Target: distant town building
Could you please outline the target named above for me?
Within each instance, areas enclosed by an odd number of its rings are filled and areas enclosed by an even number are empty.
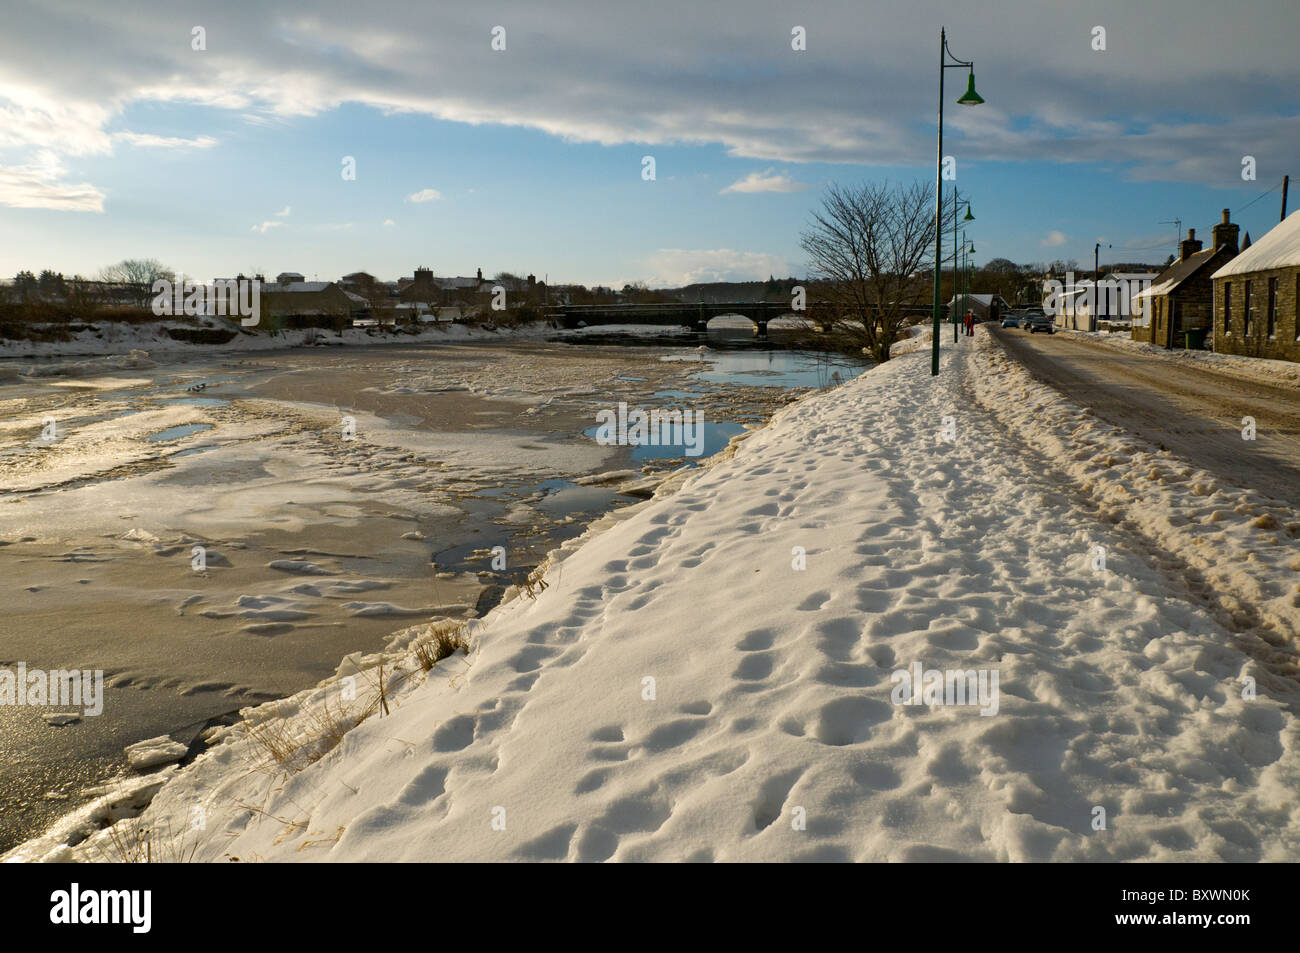
[[[1214,348],[1216,352],[1294,361],[1300,361],[1300,317],[1296,314],[1300,300],[1300,211],[1296,211],[1229,262],[1213,272],[1214,318]]]
[[[281,283],[277,278],[277,284],[264,286],[261,292],[261,306],[263,314],[287,327],[306,326],[319,326],[321,318],[326,318],[331,326],[340,328],[349,326],[353,320],[365,317],[369,307],[367,300],[359,295],[345,290],[338,283],[318,281]]]
[[[276,276],[276,284],[281,285],[286,285],[303,282],[306,280],[304,275],[294,272],[283,272]]]
[[[339,279],[338,285],[346,291],[359,295],[368,300],[378,297],[387,296],[388,290],[384,283],[380,282],[372,275],[362,270],[345,275]]]
[[[1221,223],[1213,227],[1213,247],[1204,250],[1193,229],[1188,229],[1188,238],[1181,242],[1179,258],[1155,279],[1155,283],[1138,297],[1143,303],[1143,323],[1134,322],[1131,333],[1133,339],[1168,348],[1198,347],[1211,330],[1213,315],[1213,287],[1211,276],[1226,263],[1237,256],[1239,227],[1229,221],[1229,210],[1223,209]]]
[[[1056,326],[1065,329],[1091,331],[1112,329],[1116,327],[1129,328],[1135,323],[1141,324],[1144,319],[1141,312],[1145,298],[1140,295],[1160,277],[1158,272],[1111,271],[1104,274],[1098,281],[1091,278],[1077,280],[1073,272],[1066,271],[1063,281],[1049,277],[1048,282],[1057,281],[1060,290],[1054,297],[1054,303],[1050,308]]]
[[[948,301],[947,306],[950,315],[955,303],[960,306],[959,314],[964,315],[968,310],[973,313],[977,321],[992,320],[998,320],[1001,314],[1010,308],[1007,302],[999,294],[981,294],[972,293],[959,295]]]

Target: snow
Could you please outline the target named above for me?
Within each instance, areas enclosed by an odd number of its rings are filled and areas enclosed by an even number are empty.
[[[1212,277],[1216,279],[1229,277],[1234,275],[1300,266],[1300,209],[1293,212],[1243,252],[1215,272]]]
[[[143,772],[151,768],[175,762],[184,757],[188,750],[186,746],[176,742],[164,735],[132,744],[124,748],[128,766],[134,770]]]
[[[941,376],[930,378],[927,348],[898,357],[841,387],[800,400],[643,503],[612,513],[549,557],[544,582],[464,627],[469,646],[424,672],[411,653],[431,628],[402,629],[383,652],[344,659],[335,677],[292,697],[247,710],[242,724],[215,732],[214,747],[168,779],[132,831],[187,832],[195,860],[884,860],[1117,861],[1295,860],[1300,854],[1300,732],[1297,720],[1295,550],[1257,526],[1266,506],[1107,426],[1030,377],[982,328],[955,348],[945,338]],[[925,670],[971,670],[997,677],[996,707],[899,703],[895,683],[918,664]],[[11,859],[93,859],[110,837],[70,822],[13,852]],[[203,808],[206,828],[189,831],[194,808]]]
[[[89,324],[88,329],[70,333],[68,340],[46,341],[0,339],[0,358],[41,359],[39,363],[21,369],[23,374],[87,374],[112,368],[149,367],[151,363],[133,363],[150,359],[149,355],[215,354],[225,352],[254,352],[313,346],[389,346],[507,338],[536,338],[558,333],[543,323],[491,330],[464,324],[439,324],[422,326],[413,333],[382,332],[365,328],[349,328],[339,332],[314,328],[248,333],[224,318],[206,318],[207,326],[237,331],[235,338],[224,344],[195,344],[170,338],[167,328],[194,330],[198,326],[192,321],[165,320],[135,324],[108,321]],[[47,358],[108,356],[104,361],[50,364]]]
[[[1146,356],[1186,364],[1203,366],[1210,370],[1267,384],[1300,387],[1300,362],[1249,357],[1206,351],[1163,348],[1132,339],[1127,333],[1091,332],[1058,328],[1058,332],[1080,335],[1097,342],[1123,350],[1138,352]]]

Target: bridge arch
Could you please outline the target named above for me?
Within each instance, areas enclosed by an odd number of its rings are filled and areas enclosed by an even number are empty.
[[[742,330],[747,328],[755,330],[759,329],[759,322],[753,318],[740,312],[713,315],[704,323],[707,330]]]

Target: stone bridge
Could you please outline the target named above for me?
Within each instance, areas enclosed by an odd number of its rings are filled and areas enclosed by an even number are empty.
[[[790,316],[816,326],[823,331],[829,330],[834,318],[832,305],[822,302],[809,302],[804,311],[794,311],[788,302],[745,302],[711,303],[626,304],[616,305],[557,305],[547,309],[548,315],[566,328],[607,324],[642,324],[686,327],[699,332],[706,331],[709,319],[724,316],[738,316],[746,318],[755,324],[760,339],[766,338],[768,323],[773,319]],[[905,307],[904,312],[917,317],[929,317],[932,312],[929,306]]]
[[[566,328],[607,324],[642,324],[686,327],[701,332],[706,331],[709,319],[722,316],[739,316],[747,318],[756,325],[760,339],[766,337],[768,323],[773,319],[789,316],[812,323],[826,331],[832,320],[830,305],[810,301],[805,311],[794,311],[788,302],[752,302],[706,303],[684,303],[599,305],[558,305],[547,309],[549,315]]]

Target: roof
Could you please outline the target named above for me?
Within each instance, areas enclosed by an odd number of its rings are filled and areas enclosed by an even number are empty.
[[[1300,210],[1297,210],[1255,242],[1246,250],[1215,272],[1212,277],[1218,278],[1247,273],[1300,266]]]
[[[963,301],[972,301],[977,303],[984,307],[989,307],[995,299],[1002,301],[1002,296],[994,294],[975,294],[962,294]],[[952,304],[955,299],[949,299],[948,304]]]
[[[306,293],[323,291],[330,286],[331,282],[317,281],[308,282],[304,281],[273,285],[263,285],[262,293]]]
[[[1197,252],[1184,259],[1179,259],[1157,277],[1152,286],[1133,296],[1135,298],[1152,298],[1167,295],[1209,263],[1221,249],[1210,247]]]

